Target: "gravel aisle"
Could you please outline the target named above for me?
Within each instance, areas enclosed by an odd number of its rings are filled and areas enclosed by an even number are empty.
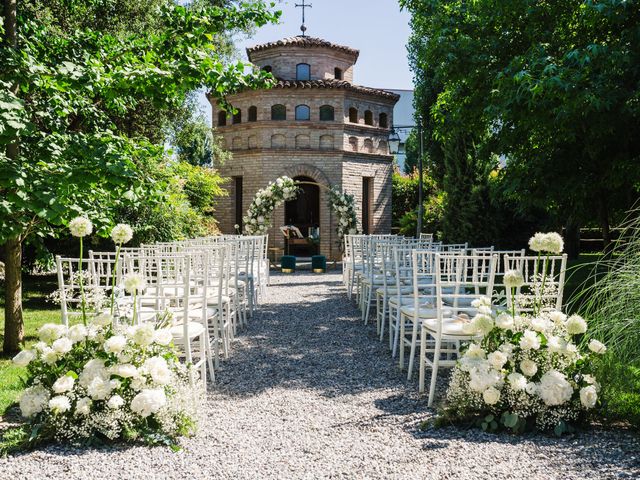
[[[428,479],[553,479],[640,478],[640,442],[637,436],[623,432],[598,431],[560,439],[538,436],[513,437],[491,435],[451,428],[419,432],[418,423],[432,415],[415,393],[415,386],[404,381],[383,345],[375,340],[375,325],[364,328],[354,307],[347,302],[338,274],[316,275],[300,274],[289,276],[273,275],[269,295],[248,328],[235,342],[230,360],[220,369],[216,390],[209,395],[205,418],[198,437],[184,441],[184,451],[175,453],[163,448],[142,447],[90,450],[53,447],[0,461],[0,479],[44,478],[85,479],[227,479],[369,478]]]

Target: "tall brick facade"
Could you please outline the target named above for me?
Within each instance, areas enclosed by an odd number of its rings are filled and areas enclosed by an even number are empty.
[[[399,97],[392,92],[352,85],[353,68],[358,56],[357,50],[309,37],[299,36],[253,47],[247,50],[250,61],[259,67],[271,71],[278,81],[275,87],[269,90],[247,91],[233,95],[228,99],[239,112],[235,115],[228,114],[213,103],[213,126],[233,155],[220,169],[223,176],[230,177],[229,196],[220,201],[217,210],[221,231],[232,234],[239,214],[244,214],[257,191],[281,175],[309,177],[323,186],[334,186],[355,196],[359,222],[363,220],[363,196],[368,197],[369,224],[367,229],[372,233],[388,233],[391,225],[391,186],[392,158],[388,152],[387,140],[392,123],[393,107]],[[335,218],[329,210],[327,189],[320,187],[320,209],[317,223],[320,228],[320,252],[331,258],[338,258],[340,253],[335,230]],[[278,228],[285,223],[285,208],[280,206],[274,214],[274,225],[270,232],[270,245],[281,246],[285,243]],[[241,196],[235,189],[242,185]]]

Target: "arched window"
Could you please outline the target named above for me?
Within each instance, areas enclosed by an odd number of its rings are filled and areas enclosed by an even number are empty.
[[[387,141],[383,140],[382,139],[379,143],[379,152],[384,155],[388,155],[389,153],[389,149]]]
[[[379,116],[379,127],[384,128],[388,128],[388,117],[386,113],[380,113]]]
[[[310,147],[310,139],[309,135],[308,135],[300,134],[302,135],[297,135],[295,138],[295,148],[298,149],[309,149]]]
[[[248,137],[248,148],[250,149],[254,149],[258,148],[257,141],[257,136],[253,135],[252,135]]]
[[[368,138],[364,140],[363,144],[363,148],[365,152],[369,153],[373,153],[373,143],[371,139]]]
[[[310,65],[305,63],[301,63],[296,65],[296,80],[301,81],[306,81],[310,80]]]
[[[248,112],[248,120],[249,122],[253,122],[257,121],[257,107],[255,106],[250,106]]]
[[[349,122],[352,123],[358,123],[358,112],[356,108],[352,107],[350,108],[349,109]]]
[[[276,104],[271,107],[271,120],[286,120],[286,108],[284,105],[280,104]]]
[[[310,110],[309,106],[305,105],[298,105],[295,109],[295,119],[298,120],[302,121],[306,121],[310,120]]]
[[[341,69],[337,67],[334,70],[334,78],[337,80],[342,80],[343,78],[343,74],[342,69]]]
[[[351,151],[358,151],[358,141],[357,137],[349,137],[349,143]]]
[[[320,121],[334,121],[335,119],[334,111],[334,107],[333,107],[329,105],[324,105],[320,107],[319,114]]]
[[[322,135],[319,140],[320,144],[319,142],[320,149],[325,150],[332,150],[334,147],[334,139],[332,135]]]
[[[225,111],[222,111],[218,112],[218,119],[217,124],[219,127],[228,125],[227,124],[227,114]]]
[[[364,114],[364,120],[366,125],[373,125],[373,115],[371,111],[370,110],[366,110]]]
[[[266,72],[271,73],[272,71],[272,67],[269,65],[267,65],[263,67],[262,66],[262,70]]]
[[[284,135],[280,134],[276,134],[271,136],[271,147],[274,148],[285,148],[286,144],[286,140]]]
[[[238,124],[242,123],[242,113],[240,109],[237,109],[236,113],[233,114],[233,119],[232,117],[233,124]]]

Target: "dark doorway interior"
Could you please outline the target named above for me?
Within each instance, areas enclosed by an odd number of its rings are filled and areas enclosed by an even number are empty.
[[[316,254],[318,250],[317,242],[312,241],[308,238],[310,228],[315,228],[319,227],[320,206],[320,190],[318,185],[303,184],[300,185],[300,192],[295,200],[289,201],[285,203],[285,220],[288,225],[295,225],[300,231],[305,238],[302,240],[291,240],[289,247],[289,253],[293,255],[302,256],[306,256]],[[293,179],[300,182],[316,182],[312,178],[304,176],[298,176]]]

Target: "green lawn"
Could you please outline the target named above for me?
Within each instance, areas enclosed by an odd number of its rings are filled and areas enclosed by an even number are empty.
[[[26,342],[28,346],[37,340],[37,331],[42,324],[50,322],[60,323],[60,315],[58,306],[46,300],[46,296],[57,288],[56,277],[52,276],[26,276],[24,280],[23,294],[24,302],[24,314]],[[7,408],[17,399],[22,388],[21,377],[26,369],[14,366],[9,357],[0,354],[0,415],[3,415]],[[1,294],[0,301],[0,344],[3,339],[4,331],[4,285],[0,285]]]

